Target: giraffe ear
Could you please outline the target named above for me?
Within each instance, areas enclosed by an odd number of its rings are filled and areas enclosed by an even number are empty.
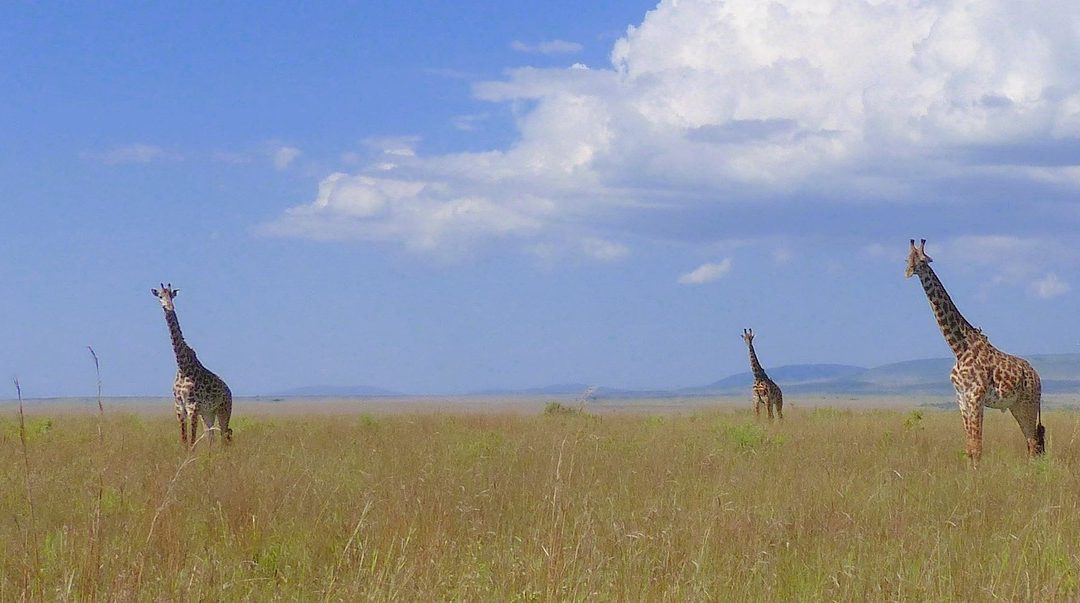
[[[155,288],[151,288],[150,290],[155,297],[159,297],[159,291]]]
[[[172,290],[172,295],[170,295],[174,298],[177,296],[180,290],[178,288]]]

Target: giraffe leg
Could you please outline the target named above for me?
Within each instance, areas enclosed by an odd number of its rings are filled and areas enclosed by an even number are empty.
[[[782,406],[783,408],[783,400],[782,395],[778,395],[776,402],[776,409],[778,420],[783,421]]]
[[[980,388],[963,396],[960,403],[960,409],[967,437],[966,453],[970,460],[972,467],[976,467],[981,459],[982,449],[982,431],[984,412],[982,401],[984,397],[985,390]]]
[[[197,410],[194,404],[190,404],[187,406],[189,422],[190,420],[189,443],[190,447],[194,448],[198,435],[197,431],[198,429],[198,415]]]
[[[207,435],[208,443],[212,445],[215,439],[215,427],[216,417],[213,413],[209,413],[203,418]]]
[[[1038,434],[1038,419],[1040,402],[1026,399],[1016,402],[1009,410],[1018,424],[1026,440],[1029,458],[1044,454],[1044,443],[1040,441]]]
[[[770,423],[774,420],[774,400],[770,395],[766,400],[767,416]]]
[[[753,406],[755,418],[756,420],[760,420],[762,402],[759,395],[755,394],[753,401]]]
[[[226,399],[225,403],[219,408],[217,412],[221,427],[221,430],[226,444],[230,443],[232,438],[232,431],[229,426],[232,408],[232,399],[230,394]]]
[[[187,444],[187,433],[186,431],[187,427],[185,417],[186,419],[186,414],[185,407],[181,398],[178,394],[174,394],[175,398],[175,410],[179,426],[181,443],[185,445]]]

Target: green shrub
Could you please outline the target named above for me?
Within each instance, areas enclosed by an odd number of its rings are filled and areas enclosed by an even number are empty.
[[[922,428],[922,422],[924,418],[923,411],[916,409],[911,411],[904,421],[904,428],[908,430],[917,430]]]
[[[558,402],[552,401],[546,404],[544,414],[550,416],[563,416],[581,414],[581,410],[570,406],[564,405]]]

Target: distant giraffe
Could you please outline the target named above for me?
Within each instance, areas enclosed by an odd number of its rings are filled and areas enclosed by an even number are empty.
[[[1038,374],[1028,361],[1002,352],[994,347],[980,329],[973,327],[960,313],[929,264],[932,260],[925,252],[925,238],[917,248],[912,238],[905,273],[906,278],[918,275],[939,326],[956,359],[950,378],[954,386],[967,437],[966,452],[972,464],[977,465],[982,453],[983,406],[1002,410],[1009,409],[1026,438],[1029,457],[1043,454],[1045,450],[1045,429],[1041,423],[1041,382]]]
[[[222,379],[201,364],[195,352],[184,340],[172,300],[180,291],[162,283],[161,289],[151,289],[152,294],[160,300],[169,329],[178,367],[173,387],[176,414],[179,423],[181,442],[193,447],[197,438],[198,418],[202,416],[212,440],[215,422],[220,419],[220,429],[227,442],[231,441],[232,431],[229,427],[232,409],[232,395],[229,388]]]
[[[782,421],[783,396],[780,387],[768,377],[758,360],[752,343],[754,335],[752,329],[743,329],[742,338],[748,347],[751,368],[753,373],[754,381],[752,389],[755,417],[760,418],[762,405],[766,407],[769,420],[774,418],[774,406],[778,417]]]

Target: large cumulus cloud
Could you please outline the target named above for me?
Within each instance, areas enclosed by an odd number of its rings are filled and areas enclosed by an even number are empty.
[[[1061,0],[1034,4],[1005,1],[850,1],[664,0],[613,45],[610,67],[512,70],[503,80],[476,84],[473,94],[485,102],[522,104],[518,136],[510,147],[487,152],[427,156],[391,151],[359,173],[327,175],[314,202],[295,207],[266,227],[269,232],[294,236],[398,241],[419,250],[460,249],[490,238],[514,238],[528,248],[550,248],[553,240],[568,249],[602,259],[625,257],[618,229],[598,227],[608,215],[651,207],[681,208],[688,205],[858,199],[887,203],[935,196],[938,182],[1000,178],[1038,189],[1080,189],[1080,4]],[[964,194],[952,184],[949,195]]]

